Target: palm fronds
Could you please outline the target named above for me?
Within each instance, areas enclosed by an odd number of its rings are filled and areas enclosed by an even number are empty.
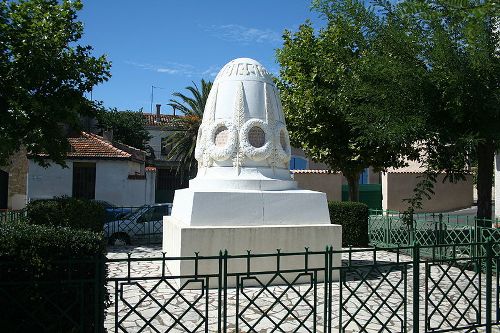
[[[201,79],[201,90],[193,81],[193,86],[189,86],[184,88],[190,92],[192,97],[179,92],[172,94],[177,99],[170,99],[169,105],[180,111],[183,115],[174,119],[173,125],[176,132],[169,136],[165,142],[165,145],[172,146],[166,158],[178,161],[178,172],[182,173],[187,171],[189,175],[194,175],[197,169],[197,162],[194,155],[198,131],[202,120],[206,102],[212,86],[212,81],[206,81]]]

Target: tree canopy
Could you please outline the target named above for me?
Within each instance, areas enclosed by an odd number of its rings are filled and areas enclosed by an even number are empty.
[[[130,111],[119,111],[115,108],[110,110],[100,109],[97,113],[96,118],[98,122],[98,127],[102,130],[113,130],[113,139],[122,143],[140,149],[146,149],[146,144],[151,137],[145,127],[145,124],[142,112]]]
[[[81,116],[88,115],[92,116],[94,108],[91,102],[84,97],[85,93],[90,92],[95,85],[108,79],[110,75],[110,64],[104,56],[94,57],[90,46],[84,46],[77,44],[83,33],[83,24],[77,20],[77,13],[82,7],[81,1],[35,0],[0,1],[0,143],[0,165],[6,164],[10,155],[16,151],[23,145],[33,154],[46,153],[52,161],[63,164],[68,147],[66,136],[68,127],[75,128],[79,125]]]
[[[290,131],[292,144],[303,149],[313,160],[325,163],[334,171],[341,171],[348,180],[351,200],[358,200],[358,181],[360,173],[370,165],[378,170],[405,165],[405,156],[416,154],[412,141],[423,125],[419,112],[419,102],[420,81],[415,79],[425,70],[405,54],[409,44],[404,43],[409,37],[390,27],[372,10],[364,6],[361,2],[344,0],[317,4],[315,8],[322,13],[326,20],[326,26],[316,32],[309,21],[301,25],[295,34],[285,30],[283,47],[277,51],[277,59],[281,66],[278,82],[288,127]],[[386,56],[398,48],[402,48],[393,58]]]
[[[499,45],[500,37],[495,27],[498,7],[487,1],[476,0],[459,3],[452,1],[427,0],[423,1],[408,0],[397,4],[384,6],[385,12],[397,14],[399,26],[406,34],[416,36],[413,45],[417,46],[414,58],[420,60],[427,71],[420,79],[433,89],[429,92],[423,92],[422,96],[431,102],[426,110],[426,130],[422,137],[426,144],[426,152],[425,161],[429,171],[445,171],[454,178],[459,177],[467,170],[467,163],[472,159],[477,160],[478,218],[492,218],[491,193],[493,177],[493,159],[500,140],[500,61]]]
[[[427,168],[428,179],[423,181],[425,191],[433,190],[428,181],[438,172],[445,171],[452,181],[461,179],[467,171],[467,164],[472,157],[478,161],[478,217],[491,218],[491,191],[493,171],[493,157],[500,138],[500,68],[498,22],[498,2],[475,0],[465,2],[450,0],[405,0],[396,2],[376,1],[369,4],[356,0],[316,0],[313,7],[326,19],[326,26],[316,33],[309,23],[302,25],[297,33],[285,32],[283,49],[278,50],[278,60],[282,66],[280,82],[286,114],[289,120],[293,142],[299,144],[315,159],[325,162],[346,175],[361,168],[362,162],[381,169],[398,165],[402,156],[420,160]]]

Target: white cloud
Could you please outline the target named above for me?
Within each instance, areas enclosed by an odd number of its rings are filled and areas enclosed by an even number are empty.
[[[217,74],[221,67],[213,65],[208,68],[203,70],[199,69],[192,65],[188,64],[184,64],[173,62],[167,62],[161,65],[145,63],[139,63],[131,61],[125,61],[126,64],[146,70],[172,75],[177,75],[189,77],[205,77],[214,78]]]
[[[179,70],[175,69],[167,68],[157,68],[156,71],[162,73],[172,74],[176,74],[179,73]]]
[[[242,43],[247,44],[255,42],[256,43],[268,43],[275,44],[281,42],[281,34],[275,31],[268,29],[260,29],[248,27],[243,26],[234,24],[228,24],[226,25],[213,25],[205,28],[205,30],[209,32],[213,35],[223,40]]]

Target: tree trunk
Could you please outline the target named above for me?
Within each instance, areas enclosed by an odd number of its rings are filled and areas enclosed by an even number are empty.
[[[349,201],[353,201],[358,202],[359,200],[359,174],[354,174],[356,175],[352,175],[346,176],[349,188]]]
[[[479,143],[477,147],[478,170],[477,179],[477,192],[478,196],[477,209],[477,219],[492,219],[492,203],[493,169],[495,151],[493,142],[489,140],[485,142]],[[480,221],[479,224],[484,225],[484,221]]]

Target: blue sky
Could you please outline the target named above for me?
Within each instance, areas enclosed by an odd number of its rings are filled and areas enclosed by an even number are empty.
[[[295,30],[308,18],[315,22],[320,22],[316,13],[310,11],[310,1],[290,0],[221,1],[217,0],[205,1],[186,0],[182,1],[154,0],[83,0],[84,8],[79,14],[79,19],[84,23],[85,33],[81,43],[92,45],[96,55],[105,54],[112,63],[112,76],[110,80],[94,88],[93,99],[103,101],[106,107],[116,107],[120,110],[138,110],[142,107],[144,112],[150,112],[151,94],[151,85],[155,86],[153,104],[162,104],[163,113],[171,113],[171,108],[165,106],[174,91],[181,91],[193,81],[197,83],[202,79],[213,80],[219,69],[226,63],[235,58],[248,57],[258,60],[271,72],[278,73],[279,67],[275,59],[275,50],[283,44],[281,36],[284,29]]]

